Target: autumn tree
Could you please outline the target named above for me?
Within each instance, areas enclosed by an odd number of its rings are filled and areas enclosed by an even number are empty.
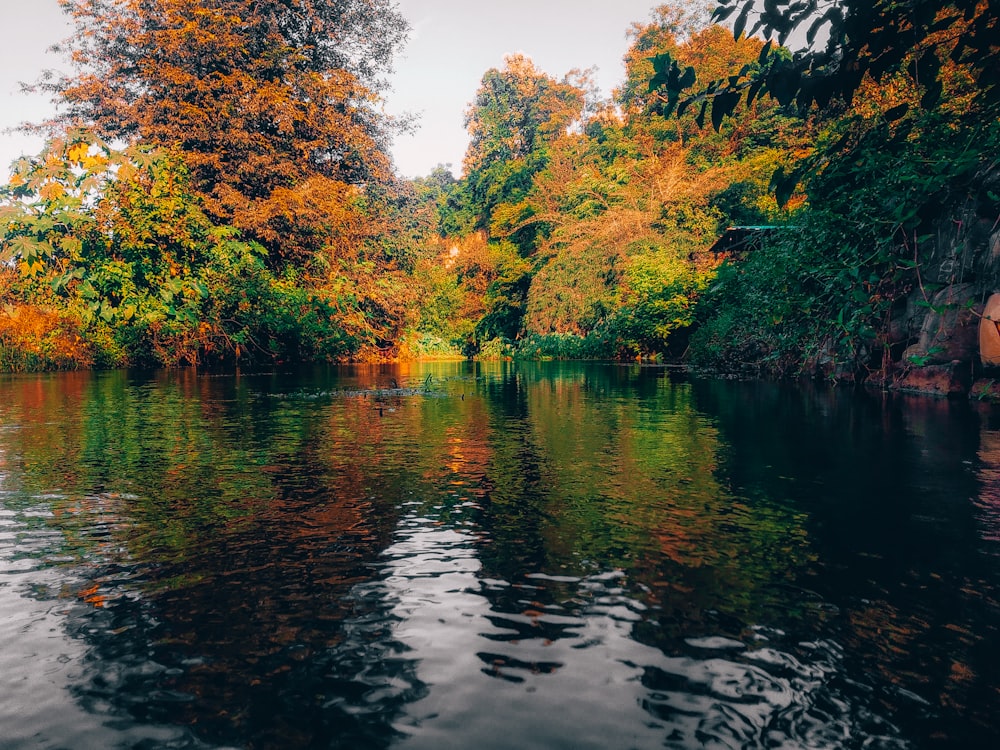
[[[351,231],[363,186],[391,178],[391,164],[386,152],[390,123],[377,107],[392,55],[405,36],[406,24],[391,0],[59,0],[77,27],[67,45],[77,72],[48,84],[62,106],[61,122],[90,127],[104,139],[168,146],[183,154],[195,189],[213,220],[234,225],[267,244],[273,255],[296,256],[322,249],[329,235]]]
[[[497,207],[502,203],[515,204],[527,192],[534,174],[544,168],[548,157],[546,148],[569,128],[582,114],[585,106],[585,92],[568,77],[561,82],[537,69],[529,57],[518,54],[506,57],[504,68],[486,71],[465,121],[470,140],[463,164],[472,200],[482,208],[480,227],[488,228]]]
[[[735,35],[761,34],[769,39],[757,62],[729,78],[693,76],[675,57],[660,57],[649,89],[662,99],[665,111],[708,110],[717,125],[746,103],[769,99],[822,122],[813,148],[774,174],[773,189],[782,204],[797,190],[809,200],[796,219],[799,230],[776,239],[740,267],[722,275],[710,302],[720,313],[708,315],[694,348],[712,366],[732,367],[748,361],[774,363],[774,369],[788,370],[825,361],[825,368],[890,377],[894,368],[935,362],[935,352],[905,356],[911,341],[905,326],[894,326],[895,310],[932,304],[935,285],[969,280],[962,269],[953,274],[944,273],[934,253],[947,251],[939,239],[957,230],[956,246],[973,247],[992,231],[998,209],[996,155],[1000,141],[1000,55],[998,51],[998,4],[990,0],[803,0],[721,0],[714,17],[731,21]],[[963,297],[955,304],[973,306],[977,300]],[[795,51],[781,50],[773,43],[795,45]]]
[[[653,58],[664,53],[676,54],[679,47],[708,26],[711,13],[710,3],[673,2],[659,5],[652,9],[649,20],[645,22],[634,22],[627,33],[631,43],[624,57],[626,78],[616,92],[616,99],[627,110],[637,111],[645,108],[649,94],[649,82],[653,75]]]
[[[324,359],[348,356],[365,343],[364,332],[348,320],[365,316],[359,298],[335,308],[320,292],[300,286],[292,269],[279,276],[266,267],[263,247],[241,241],[231,227],[214,225],[191,193],[188,170],[177,152],[140,146],[117,150],[83,130],[51,141],[39,157],[18,160],[9,184],[0,188],[0,347],[6,342],[40,355],[59,366],[98,365],[170,365],[276,359]],[[30,329],[36,341],[15,334]]]

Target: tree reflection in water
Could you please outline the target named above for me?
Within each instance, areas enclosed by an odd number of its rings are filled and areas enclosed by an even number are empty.
[[[959,747],[994,737],[989,718],[997,708],[997,548],[977,518],[989,520],[989,429],[981,432],[975,413],[751,384],[687,381],[660,370],[621,366],[498,363],[350,368],[249,376],[81,374],[12,379],[0,383],[0,561],[22,594],[16,622],[56,622],[67,637],[48,643],[48,663],[74,697],[80,734],[42,709],[21,718],[22,738],[49,736],[54,744],[279,747],[599,747],[782,746]],[[0,661],[4,670],[25,668],[16,648]]]

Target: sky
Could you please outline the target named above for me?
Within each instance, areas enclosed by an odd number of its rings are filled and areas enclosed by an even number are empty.
[[[625,78],[622,58],[628,47],[627,31],[634,22],[647,22],[656,0],[398,0],[399,9],[411,25],[410,38],[397,57],[390,90],[385,93],[385,110],[389,115],[418,114],[415,133],[398,135],[392,151],[398,172],[406,178],[427,175],[439,164],[450,164],[458,177],[468,139],[464,127],[464,112],[474,97],[482,76],[488,69],[502,67],[505,54],[522,53],[529,56],[538,68],[558,79],[573,69],[597,66],[596,81],[606,96]],[[5,131],[26,121],[39,121],[53,112],[46,97],[21,94],[19,81],[35,81],[45,69],[66,70],[62,59],[46,50],[69,35],[70,29],[55,0],[0,0],[0,28],[4,29],[5,43],[0,46],[0,180],[7,178],[10,163],[23,154],[37,154],[43,144],[39,138]]]

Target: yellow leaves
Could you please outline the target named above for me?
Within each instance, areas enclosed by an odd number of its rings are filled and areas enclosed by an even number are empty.
[[[96,172],[107,168],[110,163],[107,158],[101,155],[88,155],[83,158],[82,163],[83,168],[89,172]]]
[[[64,186],[60,183],[56,182],[48,182],[39,189],[39,194],[42,199],[48,201],[52,201],[57,200],[65,195],[66,191]]]
[[[93,172],[102,170],[109,166],[109,160],[100,152],[95,153],[93,144],[87,141],[80,141],[70,146],[66,153],[66,159],[71,164],[80,167],[89,172]]]
[[[89,144],[82,142],[78,142],[70,147],[67,152],[67,158],[71,163],[82,164],[83,160],[88,155],[90,148]]]
[[[34,278],[40,274],[44,269],[44,262],[38,257],[26,260],[18,264],[18,270],[21,277],[29,279]]]

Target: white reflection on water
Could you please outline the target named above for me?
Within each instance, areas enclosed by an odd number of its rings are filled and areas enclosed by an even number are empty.
[[[4,731],[4,742],[14,746],[33,740],[41,744],[52,738],[64,738],[69,725],[86,737],[88,724],[92,730],[96,721],[68,702],[66,688],[84,652],[83,644],[66,637],[59,608],[50,600],[35,600],[29,596],[31,588],[58,583],[50,571],[47,582],[31,556],[32,549],[46,546],[45,535],[28,535],[13,511],[0,507],[0,657],[0,724]],[[30,660],[31,669],[24,668]]]
[[[532,610],[529,602],[524,613],[498,616],[482,589],[505,583],[479,580],[480,563],[474,554],[478,538],[466,532],[434,526],[428,519],[412,518],[403,524],[397,542],[387,551],[389,576],[384,580],[400,621],[394,635],[413,650],[407,655],[418,663],[417,675],[429,688],[428,696],[410,705],[396,727],[410,736],[401,745],[407,748],[475,747],[480,748],[628,747],[661,745],[664,731],[651,725],[641,706],[640,670],[628,663],[640,646],[628,639],[632,616],[625,607],[609,606],[603,618]],[[538,629],[538,637],[520,637],[525,629]],[[561,632],[559,640],[550,640],[551,625]]]
[[[906,748],[893,726],[830,686],[841,667],[839,647],[830,642],[798,644],[795,656],[768,644],[770,633],[759,628],[749,644],[717,636],[689,639],[687,653],[672,656],[634,639],[634,625],[645,617],[645,607],[619,586],[621,573],[613,571],[584,578],[530,574],[518,583],[483,578],[476,550],[483,538],[413,515],[403,521],[395,543],[385,553],[384,596],[392,604],[393,638],[409,649],[405,656],[416,664],[416,678],[428,688],[421,699],[407,705],[394,726],[405,736],[399,745],[408,750],[455,748],[595,748],[847,748],[864,738],[866,748]],[[545,586],[568,587],[576,594],[556,605],[536,602]],[[495,603],[497,591],[519,603],[521,611],[505,611]]]
[[[49,564],[63,541],[62,532],[32,523],[52,516],[47,506],[14,511],[4,506],[6,492],[0,491],[0,729],[0,746],[8,750],[19,748],[70,748],[77,750],[109,748],[109,728],[101,715],[85,710],[72,698],[70,688],[81,679],[88,647],[85,641],[70,636],[65,625],[73,610],[90,608],[81,598],[89,583],[81,576],[68,573],[67,569]],[[119,726],[113,730],[117,746],[133,747],[145,742],[149,747],[165,747],[183,734],[174,728],[143,726]]]

